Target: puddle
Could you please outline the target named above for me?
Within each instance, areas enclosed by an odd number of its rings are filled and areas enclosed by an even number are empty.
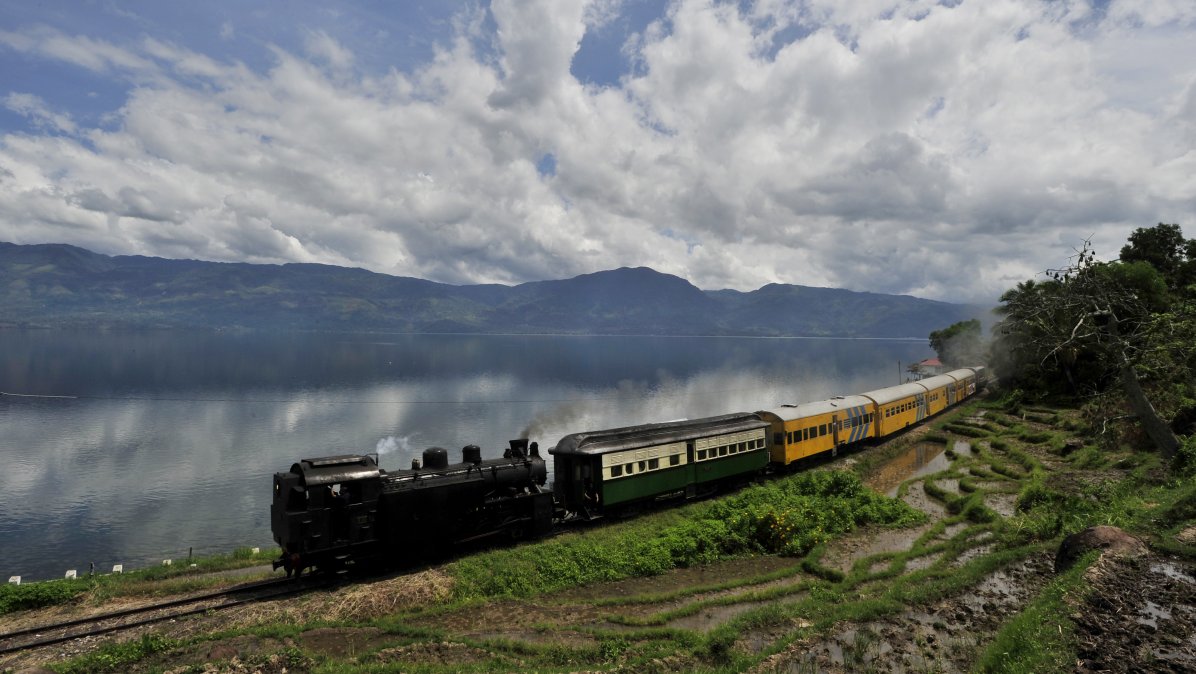
[[[598,640],[591,635],[579,633],[574,631],[559,631],[513,630],[509,631],[475,632],[462,634],[464,638],[482,641],[492,640],[521,642],[535,644],[564,646],[572,648],[592,648],[598,644]]]
[[[1139,610],[1139,614],[1136,619],[1137,624],[1146,625],[1153,628],[1157,628],[1159,620],[1169,620],[1171,617],[1171,611],[1151,601],[1147,600],[1144,606]]]
[[[925,492],[923,484],[919,482],[910,486],[907,490],[904,499],[907,504],[932,516],[933,519],[940,519],[946,516],[947,512],[946,506],[940,502],[928,496]]]
[[[940,537],[945,540],[949,540],[954,538],[958,534],[969,527],[968,522],[957,522],[957,523],[946,526]]]
[[[992,510],[1003,517],[1010,518],[1014,516],[1016,511],[1017,494],[1005,493],[991,493],[985,495],[984,500],[985,505]]]
[[[1196,584],[1196,579],[1185,570],[1171,562],[1152,562],[1149,569],[1154,573],[1160,573],[1171,579],[1189,584]]]
[[[764,628],[750,629],[741,634],[737,642],[737,650],[757,654],[772,646],[775,642],[794,630],[808,628],[813,624],[804,619],[796,618],[786,624]]]
[[[1008,488],[1010,484],[1009,482],[1003,481],[984,480],[982,481],[972,482],[977,488],[986,491],[990,491],[1004,489]]]
[[[732,580],[762,575],[794,566],[796,561],[791,558],[772,556],[761,556],[731,560],[687,568],[670,570],[662,575],[607,582],[576,588],[556,595],[563,600],[586,600],[610,598],[625,598],[651,594],[659,594],[698,586],[713,585]]]
[[[770,602],[748,602],[726,605],[705,607],[695,614],[669,621],[668,626],[675,628],[706,632],[725,623],[742,614],[759,607],[766,605]]]
[[[985,555],[995,550],[995,544],[991,543],[986,543],[968,549],[964,551],[951,562],[952,566],[959,567],[965,564],[972,559]]]
[[[904,569],[904,573],[909,573],[922,570],[928,568],[941,558],[941,553],[936,553],[925,555],[907,560]]]
[[[895,497],[900,486],[905,481],[942,471],[949,467],[950,460],[945,453],[945,444],[935,442],[919,442],[914,444],[906,451],[878,467],[866,481],[868,486],[891,497]]]
[[[962,596],[962,603],[975,611],[991,611],[994,607],[1014,603],[1018,596],[1025,591],[1013,575],[1005,571],[998,571],[987,577],[968,594]]]
[[[932,481],[937,487],[943,490],[957,495],[960,493],[959,484],[959,480],[954,478],[943,478]]]
[[[845,573],[849,572],[857,561],[879,553],[904,551],[909,549],[917,539],[929,529],[931,525],[927,524],[911,529],[894,530],[878,529],[870,529],[841,540],[830,548],[822,562],[826,566],[837,569]]]

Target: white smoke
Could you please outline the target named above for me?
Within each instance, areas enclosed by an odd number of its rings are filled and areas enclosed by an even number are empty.
[[[376,445],[376,452],[380,457],[384,455],[396,452],[401,452],[405,454],[410,454],[413,450],[411,442],[411,436],[388,436],[379,440]]]

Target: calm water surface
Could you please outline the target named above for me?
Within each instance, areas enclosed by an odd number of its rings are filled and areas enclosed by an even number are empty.
[[[108,571],[115,562],[130,568],[188,556],[228,551],[243,545],[273,546],[269,526],[270,477],[301,458],[378,451],[383,468],[404,468],[427,446],[445,446],[455,462],[463,445],[479,444],[485,457],[499,456],[507,441],[526,432],[545,449],[570,432],[759,409],[897,384],[900,366],[931,355],[924,341],[797,339],[318,334],[297,335],[148,333],[92,334],[43,331],[0,331],[0,392],[70,398],[0,396],[0,581],[18,573],[27,579],[58,577],[67,569]]]

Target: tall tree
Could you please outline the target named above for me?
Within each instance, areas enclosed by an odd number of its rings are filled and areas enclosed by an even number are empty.
[[[1186,264],[1191,256],[1189,251],[1196,242],[1186,241],[1178,224],[1158,223],[1155,227],[1137,229],[1129,236],[1128,243],[1120,250],[1120,259],[1124,262],[1142,261],[1149,264],[1161,273],[1171,289],[1177,290],[1183,287],[1183,280]]]
[[[1087,241],[1067,267],[1046,272],[1051,279],[1044,283],[1025,282],[1002,296],[999,311],[1004,317],[996,329],[1007,376],[1026,378],[1037,375],[1049,381],[1051,371],[1062,375],[1077,394],[1084,385],[1099,389],[1113,380],[1117,381],[1153,443],[1168,458],[1174,457],[1179,441],[1147,397],[1138,378],[1137,365],[1143,351],[1145,329],[1151,324],[1152,311],[1166,308],[1164,283],[1152,264],[1110,264],[1099,262]]]
[[[986,361],[985,353],[986,349],[982,335],[982,327],[978,318],[955,323],[944,329],[931,332],[929,336],[930,345],[944,365],[953,367],[978,364]]]

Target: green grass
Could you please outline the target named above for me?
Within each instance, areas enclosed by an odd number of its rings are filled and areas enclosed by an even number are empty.
[[[693,505],[627,523],[561,536],[541,543],[483,553],[449,564],[449,571],[456,579],[455,590],[458,600],[498,597],[524,597],[589,583],[660,574],[670,569],[752,554],[782,554],[798,557],[831,538],[865,524],[901,526],[921,521],[926,517],[902,502],[872,492],[852,473],[841,471],[811,471],[750,487],[723,499]]]
[[[15,585],[0,585],[0,616],[16,611],[63,604],[81,599],[96,605],[110,598],[142,596],[149,597],[171,596],[246,581],[251,577],[235,579],[205,577],[205,574],[266,564],[273,558],[273,550],[254,555],[250,548],[239,548],[230,554],[196,558],[188,562],[170,566],[158,566],[126,572],[122,574],[86,576],[71,580],[60,579]]]
[[[63,663],[53,665],[52,669],[59,674],[91,674],[109,672],[125,671],[128,666],[153,654],[176,648],[182,642],[153,634],[145,634],[140,639],[123,642],[108,642],[95,651]]]

